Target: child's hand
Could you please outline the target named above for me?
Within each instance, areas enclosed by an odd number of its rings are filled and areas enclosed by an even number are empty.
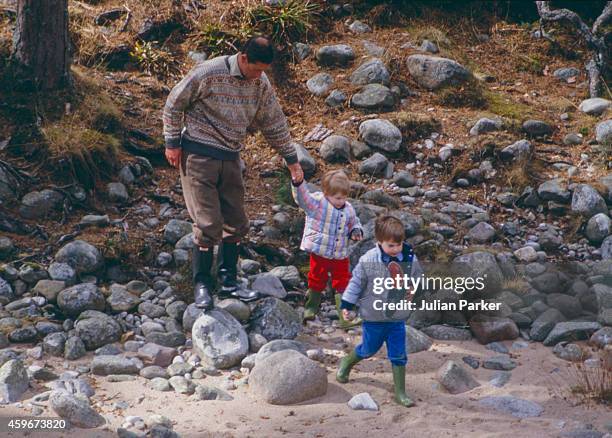
[[[350,239],[354,241],[360,241],[363,239],[363,235],[361,231],[361,230],[356,229],[358,230],[353,231],[350,236]]]
[[[354,312],[351,311],[347,309],[342,309],[342,314],[343,318],[347,321],[349,321],[353,320],[355,316]]]

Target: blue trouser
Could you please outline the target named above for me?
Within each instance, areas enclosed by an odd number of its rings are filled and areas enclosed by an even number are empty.
[[[405,366],[407,362],[406,343],[406,330],[404,321],[385,322],[374,322],[364,321],[362,324],[362,343],[356,347],[355,352],[362,359],[372,356],[378,352],[384,342],[386,342],[387,352],[388,357],[392,364],[396,366]]]

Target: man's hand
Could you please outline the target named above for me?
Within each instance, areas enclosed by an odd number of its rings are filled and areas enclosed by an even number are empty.
[[[287,167],[290,172],[292,181],[296,184],[298,184],[302,182],[304,178],[304,174],[302,169],[299,163],[293,163],[295,164],[287,165]]]
[[[181,155],[182,151],[181,148],[166,148],[165,150],[165,154],[166,158],[170,165],[176,168],[179,168],[181,159]]]

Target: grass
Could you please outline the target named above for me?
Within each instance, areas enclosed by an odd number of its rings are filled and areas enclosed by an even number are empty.
[[[441,123],[432,116],[428,115],[402,111],[390,115],[389,120],[400,129],[402,136],[404,142],[408,142],[423,138],[430,135],[433,132],[440,131],[442,127]]]
[[[166,51],[162,48],[156,46],[155,42],[136,42],[133,49],[130,54],[133,59],[142,71],[149,75],[157,77],[161,79],[176,77],[180,72],[177,63],[172,54]]]
[[[593,402],[607,406],[612,405],[612,370],[601,367],[593,368],[587,367],[581,363],[572,363],[569,369],[567,383],[570,393],[579,398],[581,402],[587,404]]]
[[[487,109],[491,112],[497,115],[520,122],[532,114],[532,109],[527,105],[513,101],[496,92],[485,90],[484,95],[487,101]]]
[[[457,108],[464,107],[479,109],[486,108],[488,105],[488,101],[485,95],[485,89],[479,81],[474,79],[462,85],[445,87],[436,94],[436,101],[441,105]]]

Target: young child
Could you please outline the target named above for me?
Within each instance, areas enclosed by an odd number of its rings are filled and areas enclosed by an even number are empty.
[[[407,360],[405,340],[406,336],[405,321],[410,314],[410,310],[393,310],[383,307],[382,303],[398,302],[402,300],[411,301],[414,296],[409,289],[398,288],[389,290],[375,287],[375,283],[379,286],[384,283],[385,278],[394,278],[401,272],[413,277],[421,277],[422,269],[410,245],[404,242],[405,236],[404,226],[400,220],[390,215],[378,217],[375,223],[375,237],[378,244],[362,256],[354,270],[349,284],[342,297],[341,307],[345,318],[350,320],[350,311],[359,304],[359,312],[363,320],[362,327],[362,343],[341,360],[336,376],[337,382],[348,383],[349,373],[356,363],[377,353],[383,343],[386,343],[388,357],[392,364],[395,398],[398,403],[406,407],[410,407],[415,404],[405,392],[405,367]],[[396,262],[390,267],[390,262]]]
[[[304,180],[292,182],[292,193],[297,203],[306,213],[305,227],[300,249],[310,253],[310,268],[308,276],[308,292],[303,321],[314,319],[321,302],[321,296],[327,284],[330,274],[332,279],[332,287],[336,292],[336,303],[340,320],[340,327],[345,328],[358,324],[357,320],[351,323],[344,320],[341,315],[340,306],[341,295],[347,286],[350,279],[348,252],[349,239],[357,241],[362,239],[362,231],[360,222],[353,207],[347,200],[349,192],[349,179],[342,170],[326,172],[322,181],[322,192],[310,193]]]

